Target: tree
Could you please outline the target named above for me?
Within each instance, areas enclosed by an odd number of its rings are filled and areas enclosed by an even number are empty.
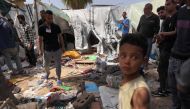
[[[82,9],[86,7],[87,5],[92,3],[92,0],[62,0],[65,5],[70,8],[75,9]]]

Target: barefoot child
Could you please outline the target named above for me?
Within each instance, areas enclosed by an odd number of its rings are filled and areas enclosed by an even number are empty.
[[[124,36],[120,43],[119,56],[119,62],[120,68],[123,74],[123,78],[121,86],[119,90],[119,109],[150,109],[150,92],[148,87],[144,79],[140,74],[140,70],[141,66],[146,60],[146,54],[148,45],[147,42],[146,38],[145,38],[139,34],[128,34],[125,38]]]

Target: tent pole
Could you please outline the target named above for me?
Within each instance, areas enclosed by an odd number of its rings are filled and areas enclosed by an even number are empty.
[[[36,35],[38,35],[38,13],[37,2],[38,1],[34,0],[34,4],[35,14],[36,18],[35,19],[35,25]]]

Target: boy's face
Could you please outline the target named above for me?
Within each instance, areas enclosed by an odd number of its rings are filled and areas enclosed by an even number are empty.
[[[145,59],[143,53],[143,49],[137,46],[130,44],[127,43],[125,44],[120,47],[119,56],[119,60],[120,68],[124,75],[129,76],[134,74],[138,72],[141,66],[145,61]]]

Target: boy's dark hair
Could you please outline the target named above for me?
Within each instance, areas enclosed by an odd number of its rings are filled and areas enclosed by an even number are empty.
[[[120,43],[120,47],[125,44],[127,43],[128,44],[134,45],[139,47],[143,49],[143,55],[146,56],[147,51],[148,47],[148,43],[146,38],[142,35],[143,34],[137,33],[133,34],[135,33],[131,34],[127,34],[122,38]]]
[[[21,20],[25,21],[25,19],[24,15],[21,15],[21,14],[16,17],[19,19],[23,19]]]
[[[40,13],[46,13],[46,11],[45,10],[41,10]]]
[[[162,10],[165,10],[165,6],[161,6],[157,8],[157,13]]]
[[[53,15],[53,12],[50,10],[46,10],[46,12],[44,13],[51,15]]]

